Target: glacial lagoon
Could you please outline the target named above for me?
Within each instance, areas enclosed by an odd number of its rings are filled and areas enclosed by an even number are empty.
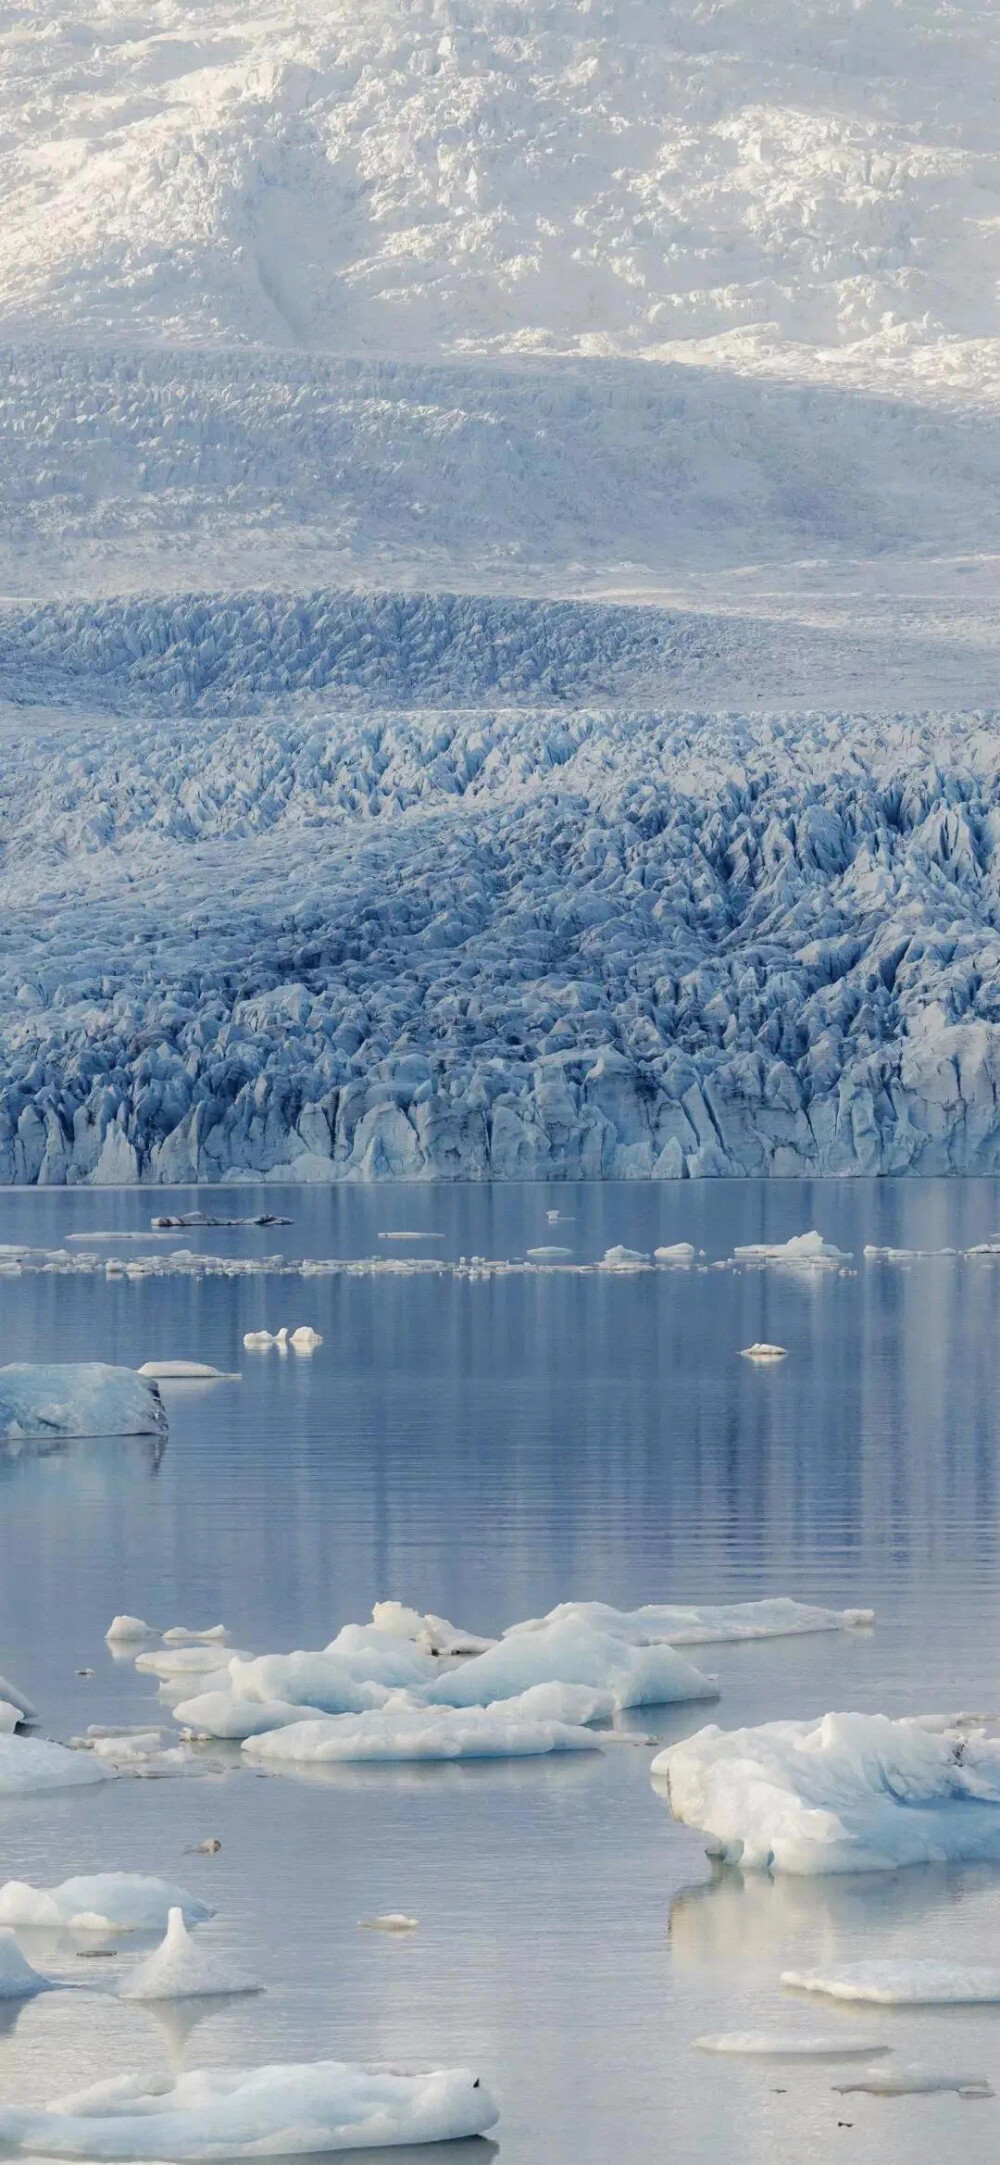
[[[619,1726],[662,1744],[716,1719],[726,1727],[841,1709],[913,1713],[1000,1709],[999,1260],[967,1253],[1000,1232],[1000,1183],[889,1181],[808,1183],[4,1192],[0,1242],[87,1251],[77,1234],[144,1234],[152,1211],[286,1214],[288,1227],[185,1230],[160,1243],[121,1240],[121,1256],[177,1247],[228,1257],[514,1259],[553,1243],[588,1264],[617,1244],[643,1252],[690,1240],[694,1264],[646,1272],[545,1269],[508,1275],[121,1276],[36,1270],[2,1278],[5,1359],[142,1361],[186,1357],[243,1375],[240,1383],[164,1385],[170,1436],[10,1443],[0,1453],[0,1664],[38,1704],[40,1734],[65,1740],[94,1723],[165,1721],[154,1683],[103,1643],[113,1613],[129,1609],[160,1625],[227,1623],[234,1647],[317,1647],[390,1596],[489,1634],[565,1599],[737,1602],[779,1593],[834,1607],[875,1607],[875,1630],[699,1649],[696,1659],[719,1676],[720,1705],[636,1709]],[[51,1967],[86,1988],[0,2009],[0,2098],[32,2106],[111,2074],[325,2057],[475,2067],[501,2106],[493,2141],[502,2163],[790,2165],[853,2154],[897,2163],[959,2139],[972,2165],[996,2156],[998,2102],[942,2094],[890,2097],[834,2090],[856,2077],[828,2063],[695,2052],[706,2033],[805,2028],[890,2045],[898,2060],[1000,2080],[998,2010],[810,2005],[780,1985],[781,1971],[923,1957],[996,1964],[1000,1865],[804,1880],[718,1869],[649,1783],[650,1745],[525,1762],[340,1768],[306,1779],[276,1778],[232,1758],[225,1771],[0,1802],[3,1875],[49,1884],[73,1873],[128,1867],[178,1881],[219,1911],[211,1942],[220,1959],[265,1981],[267,1994],[186,2013],[112,1998],[125,1959],[49,1949]],[[737,1248],[814,1228],[852,1259],[840,1270],[722,1267]],[[313,1353],[244,1350],[244,1333],[287,1324],[323,1334]],[[360,1930],[358,1921],[398,1910],[418,1920],[405,1934]],[[787,1359],[760,1368],[738,1356],[754,1340],[787,1346]],[[479,2140],[441,2150],[442,2165],[491,2155]],[[864,1260],[866,1245],[898,1252],[894,1262]]]

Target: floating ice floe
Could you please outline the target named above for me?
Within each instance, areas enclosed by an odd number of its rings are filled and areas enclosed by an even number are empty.
[[[0,1928],[0,2001],[23,1999],[53,1988],[53,1981],[40,1974],[25,1959],[12,1929],[4,1926]]]
[[[32,1703],[7,1679],[0,1675],[0,1698],[18,1711],[21,1719],[27,1723],[36,1720],[36,1711]]]
[[[724,2055],[787,2059],[825,2059],[868,2058],[889,2052],[891,2048],[887,2043],[866,2039],[850,2038],[841,2033],[814,2033],[735,2031],[699,2037],[693,2041],[694,2049]]]
[[[813,1269],[837,1268],[850,1260],[850,1254],[825,1241],[818,1231],[812,1230],[781,1243],[755,1243],[734,1247],[733,1260],[740,1263],[771,1264]]]
[[[0,1367],[0,1440],[43,1435],[85,1436],[163,1434],[167,1427],[166,1415],[155,1384],[139,1377],[134,1370],[98,1362],[70,1363],[19,1363]]]
[[[928,1958],[907,1959],[874,1959],[806,1971],[787,1970],[780,1975],[783,1985],[841,2000],[882,2005],[994,2004],[1000,2002],[1000,1967],[973,1966]]]
[[[0,1796],[41,1793],[66,1787],[84,1786],[107,1778],[108,1770],[95,1764],[92,1758],[51,1742],[9,1734],[0,1734]]]
[[[191,2161],[313,2153],[443,2141],[481,2134],[494,2125],[499,2113],[488,2091],[470,2071],[454,2068],[407,2074],[394,2068],[327,2061],[246,2069],[199,2069],[182,2074],[172,2087],[144,2088],[145,2077],[124,2074],[101,2082],[38,2111],[0,2107],[0,2142],[45,2155],[103,2161]]]
[[[741,1356],[759,1363],[776,1362],[786,1357],[787,1349],[777,1344],[766,1342],[755,1342],[741,1350]]]
[[[391,1934],[408,1933],[416,1929],[418,1922],[416,1918],[400,1912],[391,1912],[359,1920],[359,1928],[383,1932]]]
[[[377,1237],[381,1240],[404,1243],[443,1239],[443,1232],[437,1231],[422,1232],[417,1230],[403,1229],[380,1231]]]
[[[525,1252],[527,1260],[533,1262],[552,1262],[559,1261],[571,1256],[572,1250],[563,1246],[553,1245],[544,1245],[528,1248]]]
[[[646,1253],[618,1244],[610,1247],[605,1251],[599,1267],[606,1270],[625,1269],[633,1269],[648,1265],[650,1259]]]
[[[478,1635],[455,1626],[448,1620],[429,1613],[425,1615],[412,1608],[393,1601],[376,1602],[373,1608],[372,1623],[375,1628],[414,1642],[423,1651],[435,1656],[462,1656],[475,1655],[486,1651],[497,1643],[495,1639]]]
[[[609,1695],[614,1708],[692,1701],[718,1697],[717,1685],[665,1642],[638,1644],[577,1617],[565,1617],[506,1635],[496,1646],[436,1678],[423,1694],[429,1704],[472,1707],[515,1698],[532,1687],[551,1683],[583,1686]]]
[[[265,1329],[256,1330],[245,1333],[243,1339],[243,1346],[249,1350],[265,1350],[275,1345],[284,1345],[287,1341],[287,1327],[283,1327],[279,1333],[274,1334]]]
[[[696,1252],[694,1245],[688,1241],[658,1246],[654,1251],[654,1261],[661,1263],[680,1264],[688,1264],[694,1260]]]
[[[600,1738],[585,1724],[595,1718],[594,1694],[584,1692],[582,1699],[569,1688],[545,1686],[499,1703],[458,1708],[428,1706],[400,1695],[395,1704],[370,1712],[308,1719],[246,1739],[241,1749],[248,1756],[278,1770],[345,1763],[439,1760],[536,1756],[565,1751],[600,1750]]]
[[[319,1716],[324,1711],[309,1704],[282,1700],[265,1700],[244,1696],[231,1690],[216,1689],[197,1693],[174,1704],[173,1715],[189,1739],[239,1741],[283,1727],[313,1715]]]
[[[217,1645],[226,1641],[228,1636],[227,1627],[221,1623],[210,1627],[197,1629],[184,1626],[173,1626],[163,1632],[162,1641],[165,1646],[178,1646],[202,1644]]]
[[[13,1734],[23,1719],[20,1709],[14,1706],[10,1702],[0,1698],[0,1734]]]
[[[674,1816],[706,1834],[710,1854],[747,1867],[806,1874],[897,1868],[907,1864],[1000,1858],[1000,1743],[964,1722],[933,1716],[920,1723],[874,1715],[829,1713],[817,1721],[785,1721],[725,1733],[714,1725],[663,1751],[652,1761],[652,1780],[664,1787]]]
[[[118,1986],[118,1998],[132,2000],[151,2000],[253,1994],[264,1989],[258,1982],[227,1969],[223,1963],[196,1944],[186,1928],[182,1907],[170,1907],[164,1941]]]
[[[570,1602],[561,1604],[540,1619],[529,1619],[505,1629],[504,1642],[565,1624],[612,1634],[638,1647],[664,1643],[677,1646],[748,1641],[855,1628],[873,1624],[875,1613],[869,1610],[836,1610],[800,1603],[787,1597],[772,1597],[756,1601],[718,1605],[649,1604],[632,1611],[622,1611],[601,1602]]]
[[[853,2081],[833,2084],[833,2089],[840,2094],[868,2093],[873,2095],[892,2096],[953,2092],[966,2099],[988,2099],[996,2095],[989,2081],[981,2075],[959,2074],[922,2067],[901,2065],[897,2067],[878,2067],[861,2074]]]
[[[223,1372],[211,1365],[183,1359],[148,1360],[136,1371],[141,1377],[158,1381],[180,1382],[185,1381],[234,1381],[241,1380],[238,1372]]]
[[[215,1673],[228,1661],[239,1656],[214,1640],[207,1643],[183,1641],[179,1644],[169,1644],[156,1648],[146,1648],[136,1656],[135,1666],[138,1672],[152,1674],[164,1682]],[[254,1657],[243,1654],[241,1658],[250,1659]]]
[[[289,1343],[298,1351],[306,1351],[311,1350],[323,1343],[322,1334],[318,1332],[312,1327],[303,1325],[295,1328],[291,1333]]]
[[[111,1645],[126,1645],[157,1637],[157,1629],[138,1617],[123,1613],[114,1617],[105,1635],[106,1641]]]
[[[74,1877],[52,1887],[38,1888],[13,1879],[0,1887],[0,1925],[47,1931],[74,1928],[86,1917],[88,1930],[98,1923],[103,1930],[117,1934],[165,1929],[170,1912],[175,1909],[188,1924],[198,1924],[215,1914],[209,1905],[177,1886],[150,1875],[124,1872],[108,1872]]]

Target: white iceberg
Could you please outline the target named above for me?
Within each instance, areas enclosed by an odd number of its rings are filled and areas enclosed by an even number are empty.
[[[19,1362],[0,1367],[0,1440],[43,1435],[89,1436],[163,1434],[168,1425],[155,1383],[143,1380],[134,1370],[98,1362],[66,1363],[35,1363]]]
[[[174,1718],[191,1738],[241,1741],[302,1720],[312,1715],[320,1717],[324,1710],[310,1705],[245,1697],[231,1691],[217,1690],[198,1694],[173,1705]]]
[[[879,2067],[867,2071],[851,2082],[837,2083],[832,2086],[837,2093],[844,2095],[858,2093],[887,2096],[896,2096],[954,2092],[967,2099],[988,2099],[996,2095],[989,2081],[982,2075],[959,2074],[916,2065],[901,2065],[887,2068]]]
[[[462,1707],[484,1706],[515,1698],[534,1686],[549,1684],[579,1685],[610,1695],[616,1708],[690,1701],[718,1697],[717,1686],[667,1643],[635,1645],[623,1637],[572,1618],[560,1620],[506,1636],[492,1649],[439,1676],[423,1694],[429,1704]]]
[[[756,1601],[728,1604],[649,1604],[628,1612],[600,1602],[570,1602],[559,1604],[545,1616],[508,1627],[503,1636],[505,1643],[526,1634],[547,1631],[551,1626],[564,1624],[609,1633],[639,1647],[662,1643],[678,1646],[737,1642],[841,1630],[873,1623],[873,1612],[866,1610],[835,1610],[797,1602],[789,1597],[772,1597]]]
[[[770,1342],[756,1341],[747,1347],[741,1349],[741,1357],[760,1362],[778,1361],[787,1356],[786,1347]]]
[[[289,1342],[296,1351],[311,1351],[323,1343],[322,1335],[310,1326],[298,1326],[291,1333]]]
[[[75,1876],[51,1887],[38,1888],[14,1879],[0,1887],[0,1926],[51,1931],[78,1925],[82,1917],[98,1920],[102,1929],[118,1933],[164,1930],[171,1911],[176,1909],[186,1923],[194,1924],[208,1920],[214,1913],[206,1903],[177,1886],[151,1875],[123,1872],[110,1872]]]
[[[118,1998],[133,2000],[157,2000],[257,1993],[263,1989],[256,1981],[227,1970],[224,1965],[197,1945],[187,1930],[182,1908],[170,1907],[164,1941],[132,1973],[118,1988]]]
[[[930,1958],[888,1959],[868,1960],[804,1971],[788,1970],[780,1974],[783,1985],[841,2000],[886,2005],[945,2005],[994,2004],[1000,2002],[1000,1967],[973,1966]]]
[[[725,1733],[714,1724],[659,1753],[652,1763],[653,1782],[664,1787],[674,1816],[706,1834],[710,1854],[747,1867],[807,1874],[894,1868],[921,1862],[938,1863],[1000,1858],[1000,1742],[961,1722],[893,1720],[884,1715],[828,1714],[817,1721],[784,1721]]]
[[[689,1242],[678,1242],[671,1244],[658,1246],[654,1251],[654,1260],[661,1263],[680,1264],[688,1264],[694,1260],[696,1252],[694,1245]]]
[[[593,1717],[593,1694],[586,1694],[583,1706],[570,1694],[560,1694],[548,1686],[540,1696],[530,1692],[499,1704],[461,1708],[398,1704],[375,1712],[304,1720],[247,1740],[241,1748],[250,1757],[276,1769],[355,1762],[382,1762],[535,1756],[556,1752],[600,1749],[600,1740],[584,1723]]]
[[[161,1381],[189,1381],[240,1380],[238,1373],[221,1371],[211,1365],[184,1359],[147,1360],[136,1372],[143,1378]]]
[[[7,1700],[0,1698],[0,1734],[8,1735],[14,1732],[23,1719],[20,1709],[14,1706]]]
[[[52,1981],[39,1974],[26,1960],[18,1945],[14,1932],[8,1927],[0,1927],[0,2001],[26,1998],[52,1988]]]
[[[135,1666],[138,1671],[150,1674],[165,1682],[211,1674],[221,1670],[219,1642],[185,1641],[183,1643],[145,1650],[136,1657]],[[252,1655],[243,1655],[243,1660],[252,1661]]]
[[[235,2157],[284,2156],[442,2141],[480,2134],[495,2124],[499,2113],[489,2093],[470,2071],[455,2068],[408,2074],[393,2068],[328,2061],[244,2069],[191,2069],[170,2086],[148,2089],[142,2076],[120,2075],[37,2111],[0,2107],[0,2142],[45,2155],[103,2161],[193,2161]]]
[[[553,1245],[543,1245],[529,1248],[525,1251],[526,1260],[533,1262],[555,1262],[564,1260],[572,1256],[572,1249],[563,1246]]]
[[[186,1646],[203,1644],[216,1645],[226,1642],[228,1635],[227,1628],[223,1623],[201,1629],[183,1626],[172,1626],[163,1632],[162,1641],[165,1646]]]
[[[494,1639],[477,1635],[454,1625],[448,1620],[430,1613],[422,1614],[416,1610],[394,1601],[382,1601],[373,1605],[372,1626],[399,1638],[412,1640],[424,1652],[436,1656],[463,1656],[484,1653],[498,1642]]]
[[[617,1243],[606,1250],[598,1267],[611,1270],[618,1269],[633,1269],[647,1264],[649,1259],[645,1253]]]
[[[817,1269],[836,1268],[850,1260],[850,1254],[825,1241],[818,1231],[812,1230],[781,1243],[755,1243],[734,1247],[734,1261],[790,1266],[798,1268]]]
[[[359,1920],[359,1928],[394,1934],[409,1933],[417,1928],[418,1919],[403,1912],[390,1912]]]
[[[841,2033],[813,2033],[735,2031],[702,2036],[693,2040],[694,2049],[724,2055],[786,2059],[838,2059],[868,2057],[890,2052],[888,2043],[867,2039],[851,2038]]]
[[[30,1722],[36,1720],[36,1711],[31,1701],[23,1694],[7,1679],[0,1675],[0,1696],[9,1705],[13,1706],[24,1721]]]
[[[52,1742],[9,1734],[0,1734],[0,1795],[13,1795],[43,1793],[65,1787],[84,1786],[107,1778],[107,1770],[95,1764],[90,1754],[79,1753]]]
[[[124,1613],[114,1617],[105,1635],[106,1641],[111,1645],[127,1645],[157,1636],[157,1628],[150,1625],[140,1618]]]

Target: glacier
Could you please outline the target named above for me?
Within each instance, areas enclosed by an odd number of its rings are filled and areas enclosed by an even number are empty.
[[[170,644],[155,660],[167,713],[44,718],[9,744],[0,829],[5,938],[0,949],[0,1181],[38,1184],[258,1180],[685,1178],[995,1171],[1000,1162],[1000,750],[992,718],[676,716],[545,703],[465,709],[353,710],[232,717],[169,714]],[[651,612],[627,612],[642,643],[653,638]]]

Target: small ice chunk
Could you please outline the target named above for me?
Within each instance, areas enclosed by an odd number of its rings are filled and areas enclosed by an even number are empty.
[[[105,1635],[106,1641],[110,1644],[126,1644],[157,1636],[157,1629],[139,1618],[128,1614],[121,1614],[114,1617]]]
[[[240,1741],[290,1724],[312,1715],[319,1717],[323,1710],[308,1705],[282,1701],[256,1699],[225,1691],[213,1691],[197,1694],[173,1707],[174,1718],[192,1738]]]
[[[498,1705],[465,1708],[429,1707],[413,1702],[366,1713],[307,1720],[247,1740],[241,1748],[249,1756],[277,1769],[355,1762],[379,1762],[518,1757],[599,1748],[599,1738],[573,1718],[573,1700],[565,1701],[565,1720],[533,1708],[531,1692]]]
[[[359,1920],[359,1928],[393,1934],[408,1933],[416,1929],[419,1920],[402,1912],[391,1912]]]
[[[481,2134],[494,2125],[499,2115],[489,2092],[468,2069],[445,2069],[405,2074],[393,2068],[327,2061],[242,2068],[191,2069],[170,2086],[149,2089],[143,2076],[119,2075],[40,2109],[0,2108],[0,2142],[42,2155],[103,2161],[192,2161],[318,2153],[442,2141]]]
[[[741,1350],[741,1356],[757,1362],[777,1361],[786,1357],[787,1348],[774,1343],[758,1341]]]
[[[41,1975],[27,1962],[21,1951],[13,1930],[3,1926],[0,1930],[0,2001],[23,1999],[52,1988],[53,1981]]]
[[[896,2067],[870,2069],[853,2081],[834,2084],[833,2089],[840,2094],[866,2093],[874,2095],[897,2096],[943,2092],[954,2092],[966,2099],[988,2099],[996,2095],[989,2081],[981,2075],[963,2075],[917,2066],[900,2065]]]
[[[11,1734],[0,1734],[0,1795],[38,1794],[66,1787],[85,1786],[107,1778],[107,1770],[94,1763],[92,1755],[75,1752],[55,1743]]]
[[[168,1423],[155,1383],[142,1379],[134,1370],[98,1362],[68,1363],[18,1363],[0,1367],[0,1438],[15,1439],[39,1435],[93,1436],[146,1434],[163,1435]]]
[[[632,1268],[646,1264],[649,1259],[645,1253],[620,1244],[609,1247],[605,1252],[600,1267],[609,1269]]]
[[[238,1374],[220,1371],[212,1365],[182,1359],[147,1360],[136,1372],[141,1376],[149,1379],[172,1381],[240,1380]]]
[[[166,1681],[215,1672],[220,1666],[218,1641],[166,1645],[162,1648],[145,1650],[136,1657],[135,1666],[139,1672],[151,1674]],[[236,1656],[235,1650],[232,1658],[253,1659],[250,1655]]]
[[[767,1263],[802,1268],[832,1268],[850,1260],[850,1253],[841,1251],[834,1245],[824,1240],[818,1231],[812,1230],[781,1243],[755,1243],[734,1247],[734,1260],[741,1262]]]
[[[404,1229],[398,1229],[379,1232],[377,1238],[384,1240],[398,1242],[417,1242],[444,1238],[443,1232],[437,1231],[423,1231]]]
[[[298,1351],[310,1351],[323,1343],[322,1335],[310,1326],[298,1326],[292,1332],[290,1338],[291,1345]]]
[[[525,1252],[526,1260],[537,1262],[551,1262],[563,1260],[572,1255],[572,1249],[563,1246],[553,1245],[544,1245],[528,1248]]]
[[[196,1944],[187,1930],[181,1907],[170,1907],[164,1941],[118,1988],[118,1997],[130,2000],[156,2000],[256,1993],[264,1989],[259,1983],[230,1970]]]
[[[251,1350],[263,1350],[272,1346],[285,1347],[288,1340],[288,1328],[283,1325],[275,1334],[265,1329],[253,1331],[244,1334],[243,1341],[244,1347]]]
[[[834,2059],[869,2057],[889,2052],[891,2048],[888,2043],[834,2033],[734,2031],[702,2036],[693,2041],[695,2049],[713,2053],[775,2058]]]
[[[672,1244],[658,1246],[654,1251],[654,1260],[661,1263],[686,1264],[694,1261],[696,1250],[691,1242],[678,1242]]]
[[[169,1627],[162,1635],[162,1641],[165,1646],[175,1646],[220,1643],[225,1642],[228,1636],[227,1627],[222,1623],[202,1629],[178,1626]]]
[[[866,2002],[881,2005],[994,2004],[1000,2002],[1000,1967],[966,1965],[930,1958],[869,1960],[806,1971],[782,1971],[782,1984],[841,2000]]]
[[[0,1675],[0,1695],[6,1703],[16,1708],[25,1722],[33,1722],[36,1718],[36,1711],[32,1703],[6,1678]]]
[[[122,1933],[165,1929],[170,1910],[177,1908],[189,1925],[205,1921],[215,1913],[208,1904],[178,1887],[151,1875],[123,1872],[78,1875],[46,1889],[12,1879],[0,1887],[0,1924],[24,1929],[57,1930],[78,1925],[85,1914],[98,1918],[102,1929]]]

